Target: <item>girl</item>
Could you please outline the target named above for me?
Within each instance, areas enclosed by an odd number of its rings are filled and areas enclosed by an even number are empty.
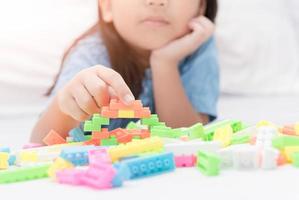
[[[41,142],[43,137],[53,128],[65,138],[69,130],[77,126],[83,121],[90,118],[92,114],[99,112],[101,107],[107,105],[111,98],[119,98],[124,104],[129,104],[136,98],[140,98],[145,106],[149,106],[151,110],[159,115],[160,121],[166,122],[167,126],[176,127],[189,126],[198,122],[206,123],[216,118],[216,106],[218,95],[218,63],[215,42],[212,36],[214,29],[213,23],[217,13],[217,0],[99,0],[99,22],[85,34],[77,40],[66,54],[62,62],[62,67],[53,90],[51,88],[50,93],[53,97],[51,102],[36,124],[31,137],[31,142]],[[128,120],[117,120],[111,121],[109,129],[126,126]]]

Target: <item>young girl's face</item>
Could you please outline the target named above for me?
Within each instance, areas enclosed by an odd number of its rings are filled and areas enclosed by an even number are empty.
[[[120,36],[132,46],[146,50],[153,50],[159,48],[173,40],[182,36],[189,32],[188,24],[191,19],[199,15],[201,11],[200,6],[202,0],[99,0],[103,20],[107,23],[112,22]]]

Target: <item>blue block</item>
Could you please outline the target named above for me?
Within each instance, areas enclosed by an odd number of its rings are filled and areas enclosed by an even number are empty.
[[[90,146],[71,147],[69,147],[63,148],[60,154],[60,158],[61,157],[66,160],[67,160],[72,163],[76,166],[82,166],[87,165],[89,164],[88,155],[88,151],[91,150],[102,148],[103,147],[98,147],[90,145]]]
[[[83,131],[79,128],[75,128],[73,129],[69,132],[69,136],[70,136],[72,137],[74,142],[82,142],[86,141],[86,139]]]
[[[156,175],[168,172],[175,170],[175,166],[174,157],[173,153],[163,153],[161,154],[153,155],[149,156],[136,158],[128,160],[123,162],[123,164],[127,165],[128,168],[130,173],[130,179],[142,178],[144,177]]]
[[[8,161],[10,166],[15,165],[16,159],[16,155],[10,155],[10,156]]]
[[[0,152],[3,152],[10,153],[10,148],[8,147],[0,147]]]
[[[113,166],[117,171],[116,175],[115,176],[112,181],[112,186],[114,187],[118,187],[122,186],[124,181],[129,179],[130,175],[129,168],[128,170],[127,165],[122,164],[118,163],[116,164],[113,165]]]

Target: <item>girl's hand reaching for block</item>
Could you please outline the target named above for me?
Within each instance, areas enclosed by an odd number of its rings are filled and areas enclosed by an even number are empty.
[[[83,121],[88,119],[92,114],[100,112],[100,108],[109,104],[111,98],[116,98],[120,99],[123,103],[128,104],[135,100],[133,95],[129,88],[119,73],[118,73],[112,69],[99,65],[93,67],[85,69],[80,72],[58,92],[58,105],[61,111],[67,115],[78,121]]]

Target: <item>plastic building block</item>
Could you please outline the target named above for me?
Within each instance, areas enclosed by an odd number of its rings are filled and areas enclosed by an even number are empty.
[[[42,144],[34,143],[30,143],[25,145],[24,144],[23,149],[29,149],[33,148],[42,147],[43,145]]]
[[[233,164],[234,168],[239,169],[254,169],[258,168],[260,160],[260,155],[257,147],[255,146],[244,144],[245,145],[240,145],[234,149],[233,154]]]
[[[156,137],[152,137],[150,138],[145,138],[147,139],[133,141],[126,144],[121,144],[112,148],[108,149],[108,152],[113,162],[117,161],[121,158],[125,157],[134,156],[142,153],[155,152],[161,152],[163,149],[163,143],[161,139]]]
[[[280,166],[281,166],[287,163],[287,161],[286,156],[282,153],[280,153],[277,160],[277,165]]]
[[[119,110],[118,113],[118,118],[134,118],[135,114],[134,116],[134,111],[130,110]]]
[[[10,153],[10,148],[8,147],[0,147],[0,152],[3,152]]]
[[[16,161],[16,155],[12,155],[12,153],[9,157],[9,160],[8,161],[10,166],[15,165]]]
[[[99,131],[96,131],[92,132],[92,137],[93,139],[97,139],[102,140],[100,139],[105,139],[109,138],[110,134],[108,130],[109,129],[103,128],[102,129],[99,133]]]
[[[48,171],[50,165],[48,164],[42,164],[44,165],[26,167],[24,168],[18,168],[10,170],[2,171],[0,171],[0,184],[7,183],[11,183],[15,182],[26,181],[31,180],[44,178],[48,177],[48,175],[47,171]]]
[[[298,168],[299,168],[299,152],[296,152],[292,154],[293,166],[294,166]]]
[[[149,118],[145,118],[141,119],[141,123],[142,125],[155,126],[159,126],[160,124],[159,119],[157,114],[152,114]]]
[[[249,143],[251,139],[251,135],[250,134],[244,135],[234,134],[231,139],[231,143],[232,145],[239,144]]]
[[[143,106],[141,100],[136,100],[129,105],[126,105],[122,103],[122,102],[115,99],[112,99],[110,103],[109,108],[112,110],[123,110],[121,109],[128,110],[138,110],[142,109]]]
[[[210,176],[215,176],[219,174],[221,161],[219,156],[217,154],[203,151],[199,151],[197,155],[197,163],[196,165],[199,170],[205,175]]]
[[[284,155],[285,155],[288,162],[292,162],[292,154],[298,152],[299,152],[299,146],[288,146],[284,148]]]
[[[294,126],[294,128],[297,136],[298,134],[299,136],[299,123],[296,123]]]
[[[118,142],[115,136],[113,136],[107,139],[102,139],[100,143],[101,146],[111,146],[119,144],[118,143]]]
[[[99,163],[101,163],[112,164],[111,160],[107,151],[107,149],[103,148],[101,149],[99,149],[89,150],[88,154],[89,162],[90,166],[95,166]]]
[[[82,178],[85,174],[86,172],[84,170],[72,169],[66,169],[56,172],[56,178],[57,182],[61,183],[62,184],[78,185],[82,185],[83,183]]]
[[[277,162],[279,156],[279,152],[278,150],[271,147],[267,147],[262,150],[261,157],[261,168],[264,169],[275,169],[277,166],[278,165]]]
[[[216,141],[220,141],[222,143],[223,147],[226,147],[231,144],[231,139],[233,134],[233,130],[231,126],[230,125],[226,125],[226,126],[221,127],[215,130],[215,132],[213,136],[213,140]]]
[[[94,114],[92,120],[94,124],[101,125],[109,125],[110,123],[110,122],[109,118],[104,117],[99,114]]]
[[[174,171],[175,167],[174,157],[173,153],[163,153],[161,154],[131,159],[123,162],[123,164],[127,165],[130,172],[130,179],[142,178],[144,177],[156,175],[163,173],[168,172]]]
[[[292,127],[284,127],[279,131],[283,134],[288,135],[297,135],[296,132],[296,130]]]
[[[69,133],[69,135],[73,138],[73,142],[82,142],[86,141],[86,139],[84,135],[84,132],[79,128],[76,128],[72,129]]]
[[[192,155],[188,156],[183,155],[181,156],[175,156],[174,158],[176,166],[177,167],[191,167],[195,166],[196,162],[196,156]]]
[[[101,115],[106,117],[109,118],[117,118],[118,116],[118,111],[116,110],[109,110],[109,108],[107,107],[102,107],[101,110]]]
[[[34,151],[21,151],[17,156],[17,161],[16,159],[17,164],[21,166],[29,164],[37,163],[38,161],[38,153]]]
[[[140,125],[132,121],[128,123],[126,127],[126,129],[130,130],[139,129],[140,127]]]
[[[151,128],[151,132],[150,130],[152,136],[166,137],[171,138],[179,138],[181,135],[181,130],[177,129],[171,129],[170,127],[162,126],[155,126]]]
[[[151,116],[151,112],[149,108],[146,107],[140,110],[136,110],[134,116],[134,118],[149,118]]]
[[[262,126],[257,129],[256,139],[256,143],[255,145],[263,147],[267,146],[268,147],[272,146],[272,140],[278,133],[277,129],[271,126]]]
[[[219,155],[221,159],[221,168],[224,169],[233,167],[233,148],[235,147],[231,146],[230,147],[224,148],[219,151]]]
[[[84,131],[89,132],[89,131],[93,131],[93,122],[91,121],[85,121],[84,124],[84,129],[83,127]]]
[[[188,128],[189,133],[190,131],[189,135],[190,139],[195,139],[202,138],[204,133],[204,129],[202,124],[200,123],[198,123]]]
[[[206,142],[202,141],[190,140],[192,141],[184,142],[179,142],[166,144],[164,145],[164,149],[169,152],[173,152],[175,156],[179,156],[186,155],[184,156],[196,155],[199,150],[201,150],[209,152],[215,152],[215,153],[220,150],[221,146],[221,143],[217,141]]]
[[[281,150],[288,146],[299,146],[299,137],[295,136],[290,136],[285,135],[281,136],[278,136],[273,138],[272,143],[273,147],[277,148]]]
[[[9,161],[8,163],[9,157],[9,153],[5,152],[0,152],[0,170],[7,169],[8,169],[9,165]]]
[[[61,157],[66,160],[70,162],[74,165],[77,166],[81,166],[88,165],[89,163],[88,156],[88,152],[89,150],[93,150],[98,148],[100,147],[90,146],[83,146],[81,147],[69,147],[62,149],[60,156]]]
[[[104,125],[109,125],[110,121],[109,118],[107,118],[98,114],[94,114],[91,120],[89,121],[85,121],[84,124],[84,131],[90,132],[95,131],[99,131],[101,130],[101,126]]]
[[[49,178],[50,177],[54,179],[56,178],[56,172],[57,172],[64,169],[72,168],[74,167],[73,164],[66,160],[60,157],[59,156],[49,168],[48,171]]]
[[[145,129],[140,129],[142,130],[130,130],[128,131],[130,135],[132,135],[133,138],[138,139],[143,139],[147,138],[151,136],[150,131]]]
[[[43,140],[44,143],[49,146],[52,145],[61,144],[66,143],[66,140],[61,137],[58,133],[53,130],[51,130]]]

